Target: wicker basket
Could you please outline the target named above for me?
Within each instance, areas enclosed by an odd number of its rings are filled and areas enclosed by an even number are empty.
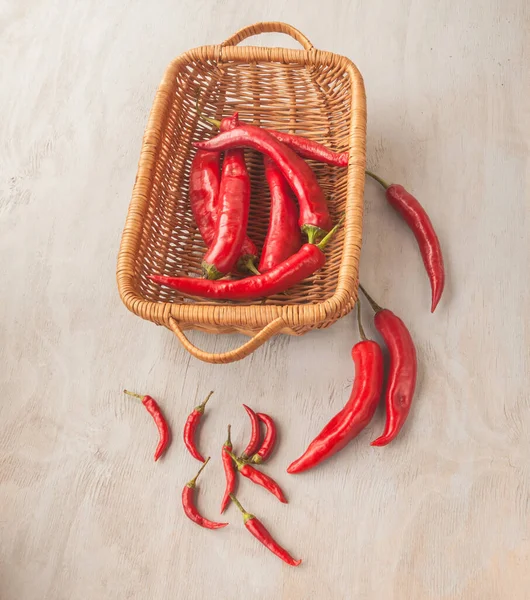
[[[200,47],[178,57],[169,66],[158,89],[144,137],[136,180],[119,251],[117,277],[120,295],[127,308],[141,317],[170,328],[193,357],[212,363],[227,363],[244,358],[277,332],[300,335],[313,329],[327,327],[349,312],[356,302],[359,258],[361,245],[366,133],[366,104],[362,77],[353,63],[345,57],[315,49],[306,37],[293,27],[278,21],[247,26],[220,45]],[[348,170],[315,163],[311,164],[328,199],[332,218],[335,222],[345,212],[345,226],[326,250],[328,259],[324,268],[286,293],[252,303],[203,301],[181,297],[178,292],[154,284],[146,277],[151,273],[198,276],[205,247],[192,217],[188,199],[188,178],[193,153],[192,142],[211,137],[212,131],[198,119],[195,103],[197,87],[201,89],[201,108],[206,115],[219,119],[238,110],[242,121],[307,136],[339,151],[350,150]],[[252,182],[252,202],[248,233],[258,244],[264,240],[268,224],[269,198],[261,157],[248,151],[247,160]],[[240,332],[254,337],[240,347],[228,352],[213,354],[196,348],[183,333],[190,328],[215,334]],[[280,32],[290,35],[303,46],[303,50],[237,46],[244,38],[265,32]]]

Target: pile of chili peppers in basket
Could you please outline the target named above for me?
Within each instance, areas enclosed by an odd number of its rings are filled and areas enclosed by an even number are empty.
[[[152,281],[175,289],[183,294],[219,300],[251,300],[283,292],[320,269],[326,262],[324,250],[342,222],[332,224],[324,193],[305,158],[342,168],[348,167],[348,154],[336,152],[307,138],[240,123],[237,113],[221,121],[205,118],[221,132],[210,140],[195,143],[197,151],[191,165],[190,182],[190,204],[198,229],[207,247],[202,263],[204,278],[151,275]],[[360,298],[356,304],[360,341],[353,346],[351,354],[355,367],[355,376],[349,400],[310,443],[304,453],[288,466],[287,473],[294,474],[311,469],[338,453],[369,424],[383,395],[386,412],[386,422],[383,433],[372,442],[372,446],[386,446],[398,436],[410,412],[416,384],[417,360],[413,340],[403,321],[391,311],[378,305],[360,284],[360,288],[375,313],[374,324],[386,345],[389,357],[388,376],[385,389],[383,373],[383,353],[378,343],[366,337],[361,321]],[[278,544],[260,521],[244,509],[235,495],[238,473],[261,486],[283,503],[288,503],[284,492],[272,478],[257,468],[269,458],[276,443],[276,425],[271,417],[243,405],[249,416],[252,428],[249,444],[238,457],[233,451],[230,425],[220,453],[227,483],[220,505],[222,514],[231,501],[240,509],[247,529],[270,550],[291,566],[301,564]],[[387,183],[375,173],[365,172],[385,188],[388,203],[401,215],[415,236],[431,286],[431,313],[438,306],[444,288],[445,274],[441,248],[430,219],[418,201],[400,185]],[[262,154],[271,203],[268,232],[258,260],[258,248],[247,234],[250,200],[250,179],[245,161],[244,149],[251,149]],[[190,413],[184,428],[184,442],[192,457],[203,463],[198,473],[183,487],[182,498],[184,512],[194,522],[208,529],[224,528],[227,524],[208,520],[199,513],[195,503],[196,480],[208,461],[197,447],[196,432],[211,394]],[[142,400],[160,431],[155,461],[163,454],[170,440],[169,428],[156,402],[147,395]],[[261,439],[260,425],[266,429]]]

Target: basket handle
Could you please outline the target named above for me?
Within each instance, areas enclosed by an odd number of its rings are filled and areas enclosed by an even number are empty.
[[[196,358],[205,362],[214,364],[229,363],[243,359],[249,355],[263,344],[275,334],[285,327],[285,323],[283,317],[278,317],[266,326],[252,338],[238,348],[226,352],[218,353],[209,353],[198,348],[187,338],[177,322],[173,317],[169,317],[169,326],[187,351]]]
[[[309,39],[297,29],[288,24],[281,22],[259,22],[252,25],[242,28],[222,43],[221,46],[234,46],[249,37],[263,33],[282,33],[290,36],[300,43],[306,51],[312,50],[313,46]]]

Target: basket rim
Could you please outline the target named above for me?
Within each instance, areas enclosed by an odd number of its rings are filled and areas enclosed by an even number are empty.
[[[226,46],[219,44],[200,46],[187,51],[172,60],[166,69],[155,96],[143,138],[138,169],[119,249],[116,275],[120,297],[129,310],[145,319],[170,328],[170,318],[174,319],[187,329],[196,324],[252,329],[262,328],[281,316],[287,328],[318,325],[332,315],[343,316],[353,307],[357,294],[359,261],[362,236],[362,215],[366,157],[366,102],[363,78],[356,66],[350,59],[341,55],[312,48],[308,50],[251,46]],[[351,108],[348,149],[349,153],[343,247],[337,288],[331,297],[319,303],[279,305],[212,303],[207,304],[159,302],[147,300],[137,292],[134,284],[135,262],[143,229],[137,226],[146,213],[154,168],[175,86],[177,72],[184,64],[198,60],[209,60],[215,63],[229,62],[274,62],[321,66],[342,66],[351,79]],[[351,216],[360,209],[361,217],[356,223]],[[349,257],[347,249],[356,249]]]

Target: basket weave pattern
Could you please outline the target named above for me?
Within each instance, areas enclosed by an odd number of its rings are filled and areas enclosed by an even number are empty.
[[[221,46],[207,46],[188,51],[170,64],[159,87],[144,137],[136,181],[119,252],[117,277],[120,294],[125,305],[137,315],[172,329],[189,351],[199,358],[211,362],[230,362],[244,357],[275,333],[302,334],[312,329],[326,327],[351,310],[356,299],[358,266],[361,242],[365,156],[366,108],[362,78],[353,64],[345,57],[315,50],[305,36],[290,26],[280,23],[261,23],[241,30]],[[206,249],[191,213],[188,194],[189,171],[194,153],[192,142],[212,137],[214,130],[200,120],[195,106],[197,88],[201,90],[200,107],[205,115],[220,119],[238,110],[241,121],[306,136],[339,151],[349,150],[349,168],[345,169],[310,162],[328,201],[333,222],[346,213],[345,225],[326,249],[327,263],[321,270],[285,293],[254,302],[217,302],[182,297],[177,291],[158,286],[148,279],[149,274],[201,276],[201,259]],[[260,246],[268,228],[270,201],[261,155],[249,150],[246,154],[252,189],[248,235]],[[196,349],[182,333],[191,328],[216,333],[240,332],[256,336],[241,348],[218,356]],[[288,33],[304,46],[304,50],[235,46],[248,36],[267,31]]]

